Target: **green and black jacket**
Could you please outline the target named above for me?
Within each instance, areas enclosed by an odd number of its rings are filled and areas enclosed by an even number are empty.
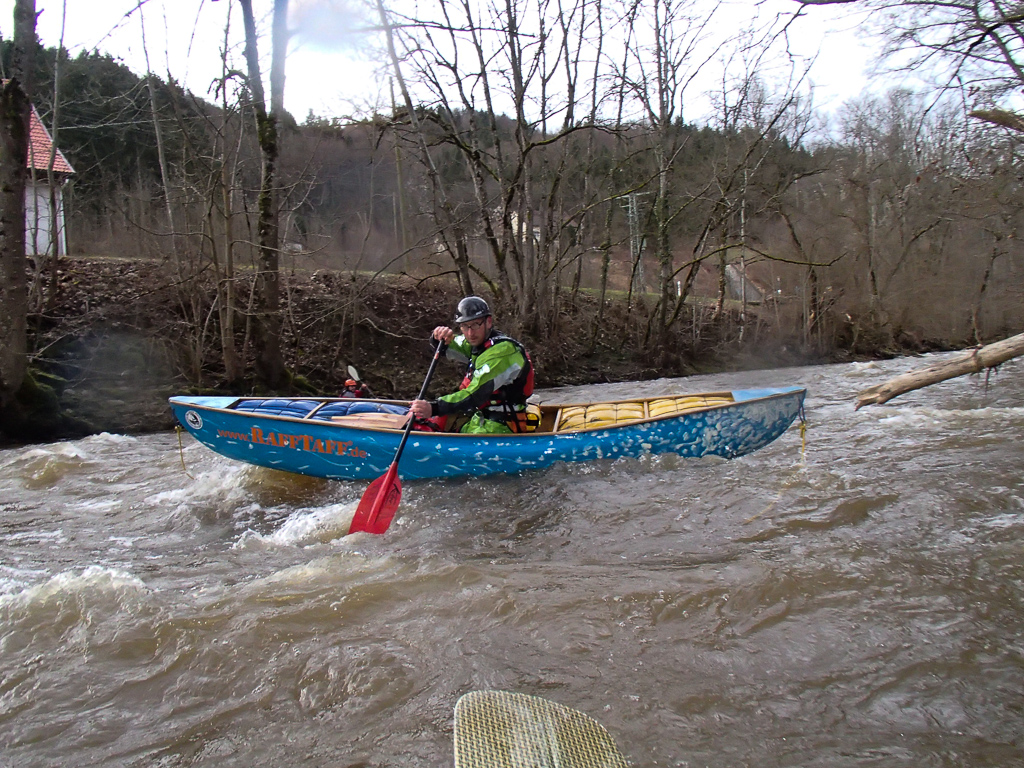
[[[467,364],[467,371],[459,390],[431,402],[433,415],[468,414],[478,410],[493,418],[501,418],[498,412],[522,409],[533,390],[533,369],[528,353],[519,342],[493,329],[484,343],[477,347],[470,346],[463,335],[456,336],[448,347],[447,358]],[[431,342],[436,349],[436,339]]]

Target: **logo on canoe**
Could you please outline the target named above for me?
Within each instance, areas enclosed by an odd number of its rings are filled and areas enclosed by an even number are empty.
[[[185,413],[185,420],[187,425],[193,429],[198,430],[202,429],[203,425],[202,417],[194,410],[190,410]]]

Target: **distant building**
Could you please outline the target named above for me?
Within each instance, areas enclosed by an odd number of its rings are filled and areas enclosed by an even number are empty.
[[[27,163],[29,174],[26,184],[25,212],[26,218],[26,255],[44,255],[53,253],[54,244],[58,255],[66,255],[67,251],[63,190],[74,169],[59,150],[54,153],[52,139],[33,106],[30,124],[30,139]],[[53,192],[55,215],[51,215],[50,175],[51,153],[53,166]]]
[[[760,304],[770,292],[764,285],[754,280],[748,272],[746,261],[742,262],[729,264],[725,267],[727,294],[730,299],[741,300],[748,304]]]

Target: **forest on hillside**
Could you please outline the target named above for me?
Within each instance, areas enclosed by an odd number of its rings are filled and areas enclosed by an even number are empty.
[[[737,33],[728,74],[711,98],[715,116],[699,125],[682,119],[686,85],[701,65],[691,53],[712,17],[699,3],[523,2],[506,6],[425,4],[415,17],[377,3],[384,60],[396,84],[392,108],[354,120],[308,114],[301,123],[280,109],[280,84],[265,90],[258,62],[225,60],[213,99],[197,97],[169,77],[138,76],[109,54],[38,47],[30,99],[76,172],[65,191],[69,256],[157,261],[181,322],[170,343],[181,372],[194,386],[235,386],[260,378],[272,387],[284,385],[262,375],[267,275],[273,267],[272,313],[290,323],[289,276],[331,273],[340,287],[330,315],[354,328],[368,296],[402,279],[457,295],[478,293],[495,302],[507,331],[549,344],[579,330],[579,312],[586,307],[592,352],[600,329],[620,337],[655,370],[675,372],[706,343],[722,349],[777,342],[823,359],[840,352],[883,353],[916,345],[958,346],[989,342],[1024,328],[1020,128],[1000,104],[1021,87],[1015,43],[997,40],[999,26],[972,38],[969,18],[946,15],[947,38],[926,37],[940,26],[893,3],[875,3],[893,13],[892,44],[935,59],[948,54],[958,77],[939,89],[864,94],[824,122],[797,63],[781,76],[761,66],[759,57],[785,40],[784,20]],[[60,254],[30,257],[27,292],[33,327],[45,327],[48,308],[59,305]],[[292,366],[303,330],[294,326],[285,356]],[[268,127],[273,126],[272,189],[268,189]],[[2,43],[4,73],[11,71],[14,43]],[[1024,30],[1018,19],[998,17],[1016,35]]]

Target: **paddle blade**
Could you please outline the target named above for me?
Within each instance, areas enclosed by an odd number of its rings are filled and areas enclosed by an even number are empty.
[[[397,474],[397,461],[389,467],[387,473],[373,481],[364,493],[355,513],[349,530],[349,534],[361,531],[376,534],[384,534],[393,520],[401,498],[401,484]]]
[[[627,763],[602,725],[581,712],[538,697],[501,691],[473,691],[462,696],[456,704],[454,733],[455,768],[537,768],[543,766],[560,766],[564,768],[629,768]]]

